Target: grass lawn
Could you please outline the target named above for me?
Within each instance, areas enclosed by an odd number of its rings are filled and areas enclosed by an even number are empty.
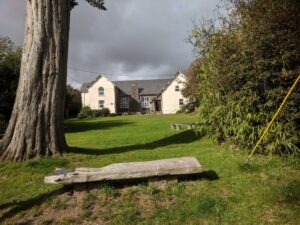
[[[170,129],[170,122],[194,122],[197,118],[193,115],[174,115],[170,116],[137,116],[115,117],[93,120],[66,120],[66,135],[68,143],[72,148],[62,157],[56,157],[19,163],[0,163],[0,224],[126,224],[130,225],[139,224],[192,224],[240,224],[244,225],[265,224],[300,224],[300,168],[299,163],[296,159],[265,156],[255,156],[248,167],[242,166],[247,154],[241,151],[233,151],[218,145],[206,138],[198,137],[193,131],[183,130],[179,132]],[[151,160],[176,157],[195,156],[203,166],[206,173],[203,179],[169,184],[161,190],[150,184],[142,183],[136,185],[120,187],[115,187],[108,185],[101,185],[97,188],[87,191],[79,192],[57,185],[43,185],[43,177],[51,172],[57,167],[101,167],[113,163]]]

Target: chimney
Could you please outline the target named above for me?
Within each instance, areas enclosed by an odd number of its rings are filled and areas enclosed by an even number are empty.
[[[132,83],[131,85],[131,89],[130,93],[131,95],[130,110],[134,112],[135,112],[139,111],[140,107],[139,102],[138,88],[137,83]]]
[[[137,83],[132,83],[131,86],[131,96],[134,100],[138,102],[138,88]]]

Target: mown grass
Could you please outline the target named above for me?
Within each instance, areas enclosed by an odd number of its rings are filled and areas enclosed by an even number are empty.
[[[247,167],[243,165],[247,153],[241,151],[233,151],[224,146],[220,146],[205,137],[199,137],[193,131],[183,130],[179,132],[170,129],[170,122],[194,122],[197,118],[193,115],[174,115],[170,116],[138,116],[116,117],[93,120],[66,120],[66,135],[68,143],[71,147],[70,151],[60,158],[56,157],[19,163],[0,163],[0,223],[7,224],[147,224],[269,224],[300,224],[300,167],[297,159],[271,156],[256,156]],[[100,167],[119,162],[144,161],[183,156],[195,156],[203,166],[205,170],[202,179],[170,183],[162,190],[151,184],[143,183],[123,187],[108,185],[101,185],[91,190],[73,193],[71,189],[60,186],[43,184],[43,177],[58,167],[74,168],[79,166]]]

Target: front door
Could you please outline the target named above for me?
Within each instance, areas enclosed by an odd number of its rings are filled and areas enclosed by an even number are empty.
[[[155,109],[156,113],[157,111],[161,111],[161,100],[155,100]]]

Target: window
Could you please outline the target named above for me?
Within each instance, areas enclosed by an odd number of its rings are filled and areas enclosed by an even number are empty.
[[[104,103],[106,103],[102,100],[99,100],[98,103],[99,110],[100,109],[104,108]]]
[[[120,98],[120,107],[121,109],[125,109],[129,108],[129,98],[125,97],[121,97],[123,98]]]
[[[150,106],[150,97],[142,97],[141,100],[142,100],[141,103],[142,108],[149,108]]]
[[[180,91],[180,89],[178,85],[175,86],[175,90],[176,92]]]
[[[184,104],[184,103],[183,99],[179,99],[179,106],[183,106]]]
[[[99,97],[100,96],[104,96],[104,88],[103,87],[99,87],[98,92]]]

